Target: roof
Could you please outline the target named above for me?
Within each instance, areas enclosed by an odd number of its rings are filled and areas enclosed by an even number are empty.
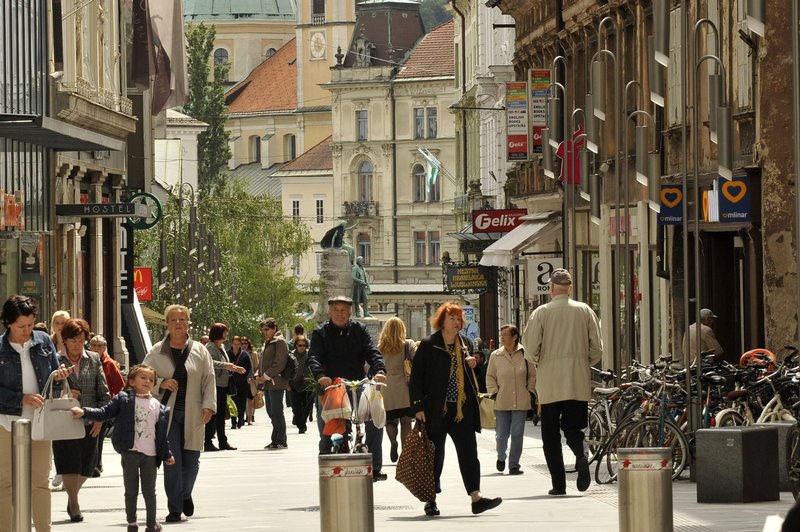
[[[386,66],[401,63],[425,32],[424,24],[420,15],[420,4],[416,2],[391,1],[360,3],[356,4],[356,22],[349,47],[343,62],[344,67]]]
[[[197,21],[244,20],[296,20],[296,4],[294,0],[184,0],[184,18],[186,22]]]
[[[259,162],[240,165],[232,171],[227,171],[226,174],[232,179],[238,179],[243,181],[247,193],[254,196],[268,195],[279,199],[281,196],[281,184],[280,180],[272,176],[280,167],[279,163],[264,170]]]
[[[297,72],[295,39],[291,39],[274,54],[265,60],[258,66],[243,80],[230,89],[226,94],[226,103],[229,108],[229,113],[248,113],[268,111],[295,110],[297,103]]]
[[[331,146],[332,136],[330,136],[325,139],[292,161],[285,164],[281,167],[280,172],[289,171],[326,170],[333,170],[333,159]]]
[[[443,23],[432,30],[422,39],[412,51],[410,56],[405,62],[404,66],[398,74],[397,79],[412,78],[455,77],[455,63],[453,43],[454,39],[454,20],[450,21]]]
[[[172,109],[167,109],[166,112],[167,125],[170,126],[180,125],[203,128],[207,128],[208,124]]]

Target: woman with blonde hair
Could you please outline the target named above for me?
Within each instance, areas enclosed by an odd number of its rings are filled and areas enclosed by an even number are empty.
[[[408,378],[410,374],[410,362],[414,357],[416,350],[416,343],[410,339],[406,339],[406,328],[403,322],[397,317],[392,317],[384,325],[380,334],[378,348],[383,356],[386,367],[387,385],[383,391],[384,403],[387,417],[386,430],[391,444],[390,457],[393,463],[398,460],[398,446],[397,439],[399,422],[401,441],[403,441],[411,428],[412,417],[408,385]]]
[[[62,353],[64,349],[64,343],[61,337],[61,330],[65,322],[71,318],[70,313],[65,310],[59,310],[54,312],[51,318],[50,327],[51,339],[58,353]]]

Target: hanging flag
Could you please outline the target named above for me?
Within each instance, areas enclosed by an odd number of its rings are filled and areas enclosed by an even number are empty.
[[[580,184],[580,150],[585,146],[585,137],[577,138],[584,133],[584,125],[582,123],[573,134],[573,140],[567,143],[567,155],[564,154],[564,141],[559,144],[556,154],[558,158],[562,159],[561,172],[558,179],[563,183],[565,182],[564,177],[564,172],[565,168],[564,159],[570,159],[568,164],[570,175],[566,183],[571,185]]]
[[[441,163],[428,149],[418,147],[417,150],[426,160],[426,188],[428,193],[430,193],[432,187],[437,181],[439,173],[441,169]]]

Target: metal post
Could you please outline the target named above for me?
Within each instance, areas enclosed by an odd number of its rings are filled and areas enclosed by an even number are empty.
[[[374,532],[372,456],[366,452],[359,454],[338,454],[322,455],[318,456],[319,474],[320,508],[321,532],[336,532],[340,531],[357,532]]]
[[[796,281],[796,298],[795,308],[800,307],[800,184],[797,179],[800,174],[800,136],[800,66],[798,62],[800,58],[800,28],[798,28],[798,0],[792,0],[792,13],[791,17],[792,37],[792,56],[793,102],[794,154],[795,208],[795,241]],[[798,316],[796,334],[800,339],[800,318]]]
[[[640,531],[657,532],[673,532],[672,493],[672,456],[670,448],[619,448],[617,452],[620,466],[619,473],[619,532],[636,532]]]
[[[26,419],[13,421],[12,429],[12,532],[31,532],[31,421]]]

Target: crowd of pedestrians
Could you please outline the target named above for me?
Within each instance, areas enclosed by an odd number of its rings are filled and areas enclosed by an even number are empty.
[[[339,378],[355,381],[368,377],[387,386],[383,390],[390,461],[397,461],[415,418],[424,424],[435,449],[433,473],[436,493],[441,492],[445,442],[448,436],[455,447],[462,481],[475,515],[501,505],[501,497],[486,497],[481,491],[481,465],[478,459],[476,435],[481,429],[479,402],[486,393],[495,399],[497,470],[519,476],[524,424],[536,391],[542,408],[544,449],[553,484],[551,495],[565,494],[564,471],[560,440],[562,429],[578,463],[578,490],[589,487],[582,435],[585,427],[589,368],[603,350],[595,315],[589,307],[570,300],[571,276],[558,269],[549,282],[553,301],[535,310],[523,335],[515,325],[503,325],[498,333],[501,347],[487,350],[464,335],[465,311],[456,303],[443,303],[430,320],[434,333],[417,341],[410,339],[402,319],[393,316],[383,324],[377,345],[362,321],[352,319],[354,301],[343,295],[328,299],[329,318],[307,335],[300,324],[287,341],[274,317],[262,320],[263,347],[258,349],[245,336],[230,336],[227,324],[214,322],[195,342],[189,308],[171,304],[165,311],[167,333],[123,379],[101,336],[91,336],[89,324],[61,310],[52,316],[50,335],[32,329],[37,315],[34,301],[14,295],[3,306],[2,320],[7,330],[0,338],[0,364],[10,363],[17,371],[0,373],[0,468],[8,467],[11,423],[20,417],[32,418],[33,409],[43,403],[42,388],[50,373],[69,383],[72,395],[81,403],[72,413],[86,422],[84,439],[34,442],[33,519],[37,530],[50,531],[50,493],[48,478],[51,450],[68,499],[66,511],[71,521],[83,521],[78,495],[86,480],[102,473],[102,439],[111,423],[116,425],[111,442],[122,457],[128,532],[137,531],[136,504],[140,484],[146,507],[146,531],[161,530],[155,515],[155,481],[161,464],[168,511],[165,522],[180,522],[196,513],[192,492],[201,468],[201,452],[236,451],[233,431],[255,423],[259,408],[264,408],[270,427],[265,449],[278,452],[290,448],[284,409],[291,406],[291,423],[304,435],[316,409],[320,454],[332,453],[332,440],[324,433],[319,392]],[[383,429],[369,421],[365,423],[366,443],[372,458],[374,482],[387,479],[383,469]],[[10,529],[10,484],[8,476],[0,476],[0,532]],[[429,517],[441,514],[435,499],[425,501],[424,511]]]

